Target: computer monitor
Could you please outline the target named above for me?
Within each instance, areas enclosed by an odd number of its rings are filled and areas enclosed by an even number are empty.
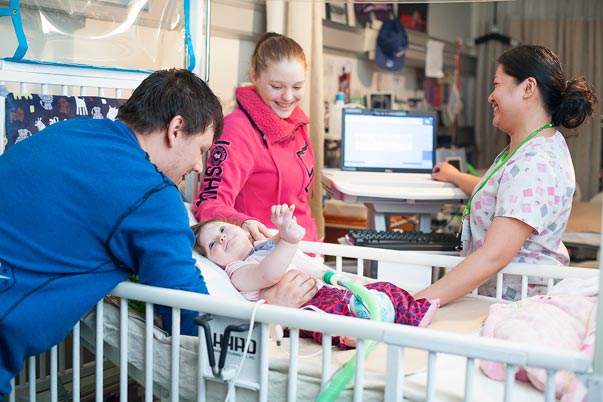
[[[436,143],[437,117],[436,113],[427,111],[412,111],[369,109],[358,109],[344,108],[342,112],[342,138],[341,149],[342,161],[341,166],[343,170],[394,172],[425,173],[431,173],[436,159]]]

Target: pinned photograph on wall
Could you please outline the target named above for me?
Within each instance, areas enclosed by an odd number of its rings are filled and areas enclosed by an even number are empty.
[[[427,32],[427,24],[428,4],[423,3],[421,4],[403,4],[398,4],[398,13],[400,21],[405,28],[417,31],[423,32]]]
[[[330,21],[342,24],[348,24],[348,18],[347,3],[326,3],[326,16],[328,21]]]
[[[338,84],[338,88],[337,92],[342,92],[345,96],[345,101],[346,103],[350,102],[351,90],[351,73],[352,67],[350,62],[346,62],[338,66],[337,79]]]

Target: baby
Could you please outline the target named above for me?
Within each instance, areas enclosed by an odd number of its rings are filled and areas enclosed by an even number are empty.
[[[223,268],[228,275],[234,287],[246,298],[251,301],[257,301],[261,290],[276,284],[288,269],[294,268],[307,272],[303,267],[293,266],[292,262],[298,249],[298,244],[305,234],[305,230],[297,222],[293,214],[295,209],[294,205],[283,204],[271,206],[271,219],[278,229],[278,233],[271,239],[253,243],[249,234],[239,226],[219,220],[211,220],[197,224],[192,227],[196,240],[195,248],[199,253]],[[402,324],[417,326],[427,326],[437,307],[437,303],[431,303],[425,299],[416,300],[406,291],[388,282],[376,282],[365,285],[367,289],[375,290],[386,295],[393,306],[391,321]],[[352,316],[355,304],[352,292],[348,290],[321,284],[320,289],[313,299],[301,307],[315,309],[334,314]],[[355,347],[355,340],[348,337],[333,337],[333,341],[344,347]],[[311,337],[321,343],[323,334],[300,330],[300,335]]]

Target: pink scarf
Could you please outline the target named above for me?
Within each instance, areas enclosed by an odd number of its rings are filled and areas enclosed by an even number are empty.
[[[256,91],[254,86],[248,86],[246,87],[240,87],[235,90],[235,93],[239,106],[265,137],[266,141],[272,144],[283,140],[292,136],[299,127],[309,124],[309,119],[299,106],[295,107],[291,115],[285,119],[279,118],[259,96]]]

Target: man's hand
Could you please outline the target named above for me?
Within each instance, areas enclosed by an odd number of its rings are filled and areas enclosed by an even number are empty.
[[[260,297],[272,304],[288,307],[298,308],[305,303],[312,299],[318,291],[317,280],[310,276],[297,270],[293,269],[285,273],[278,283],[268,288],[264,289],[260,292]]]
[[[257,220],[250,219],[245,221],[244,221],[241,227],[248,232],[253,239],[255,241],[259,240],[263,240],[272,236],[266,226]]]

